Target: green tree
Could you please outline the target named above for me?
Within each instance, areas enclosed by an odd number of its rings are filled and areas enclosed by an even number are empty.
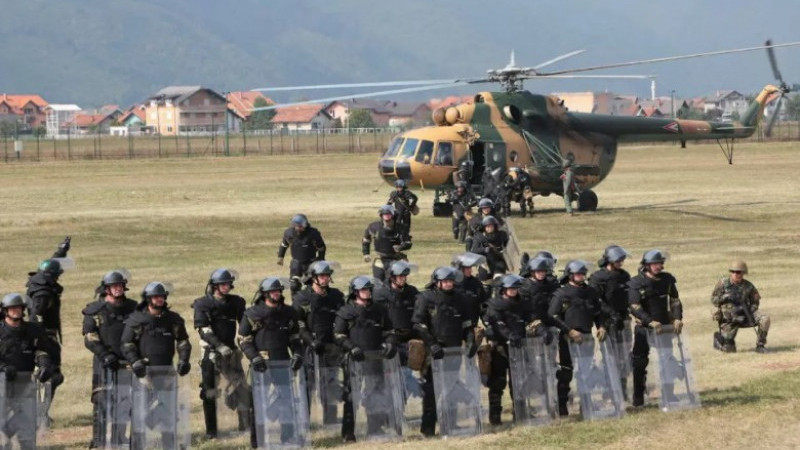
[[[43,137],[45,136],[47,131],[45,126],[44,125],[40,125],[34,128],[33,127],[32,134],[36,137]]]
[[[364,109],[354,109],[350,111],[348,122],[348,128],[374,128],[376,126],[372,117],[368,110]]]
[[[259,130],[272,129],[273,125],[272,120],[276,114],[276,110],[263,110],[259,111],[256,111],[251,114],[246,124],[246,128],[252,130]],[[254,102],[254,108],[260,108],[272,105],[263,97],[258,97]]]

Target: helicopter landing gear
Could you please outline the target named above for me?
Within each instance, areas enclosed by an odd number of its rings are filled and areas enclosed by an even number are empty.
[[[582,212],[589,211],[596,211],[598,203],[598,198],[596,194],[591,190],[584,190],[578,195],[577,202],[577,209]]]

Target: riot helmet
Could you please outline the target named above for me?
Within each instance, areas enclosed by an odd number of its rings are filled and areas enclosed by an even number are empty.
[[[368,289],[372,292],[374,284],[371,278],[367,276],[356,276],[350,281],[349,286],[348,298],[353,299],[357,299],[359,290]]]
[[[381,218],[386,214],[391,214],[393,220],[396,216],[396,211],[393,205],[382,205],[379,209],[378,213]]]
[[[609,264],[612,264],[623,261],[630,255],[624,248],[618,245],[610,245],[605,249],[603,254],[601,258],[598,262],[598,266],[602,268]]]
[[[395,188],[404,189],[402,190],[406,189],[407,185],[406,181],[403,179],[397,179],[394,183]]]
[[[225,268],[221,268],[213,271],[210,276],[208,284],[215,285],[227,283],[231,283],[231,288],[233,288],[233,284],[236,279],[236,274],[232,270]]]
[[[164,282],[155,281],[147,284],[144,288],[141,294],[142,301],[140,302],[139,307],[149,306],[157,310],[162,310],[167,308],[167,300],[170,290]],[[165,299],[163,305],[157,305],[152,302],[152,297],[161,296]]]
[[[483,197],[485,198],[480,199],[478,203],[478,207],[482,209],[483,208],[494,208],[494,202],[489,198]]]
[[[510,289],[518,289],[522,287],[523,278],[515,274],[508,274],[503,276],[501,280],[500,285],[501,290]]]
[[[496,232],[499,227],[499,221],[493,216],[489,215],[489,216],[484,217],[481,222],[481,227],[485,230],[487,226],[492,225],[495,227]]]
[[[44,273],[49,274],[56,278],[64,272],[64,271],[58,259],[53,258],[44,260],[38,265],[38,270]]]
[[[282,280],[277,277],[267,277],[260,282],[252,303],[257,304],[268,299],[275,303],[281,303],[284,301],[283,292],[285,286]],[[280,295],[276,298],[271,297],[270,292],[279,291]]]
[[[104,287],[108,287],[115,284],[120,284],[127,285],[128,282],[128,275],[122,270],[114,270],[106,273],[103,277],[100,284]],[[127,286],[125,288],[126,292],[128,290]]]
[[[466,252],[466,253],[455,255],[452,260],[451,265],[457,268],[474,267],[486,263],[486,258],[485,256],[470,252]]]
[[[2,301],[0,304],[0,308],[4,317],[8,317],[15,322],[21,322],[24,317],[27,304],[30,300],[28,296],[20,293],[9,293],[3,297]],[[20,306],[22,307],[22,314],[18,317],[13,317],[8,315],[8,308]]]
[[[537,252],[534,258],[541,257],[546,258],[552,261],[553,266],[558,263],[558,258],[552,253],[544,250],[542,251]]]
[[[540,271],[552,272],[554,265],[553,260],[545,257],[538,256],[528,261],[526,267],[529,272]]]
[[[664,263],[668,259],[668,255],[664,252],[658,249],[653,249],[645,252],[643,255],[641,262],[642,265],[652,264],[659,263]]]
[[[292,217],[292,218],[290,222],[293,227],[308,228],[309,224],[307,217],[303,214],[297,214]]]
[[[393,277],[396,276],[408,276],[411,272],[411,266],[407,262],[402,260],[398,260],[391,264],[389,268],[389,275]]]

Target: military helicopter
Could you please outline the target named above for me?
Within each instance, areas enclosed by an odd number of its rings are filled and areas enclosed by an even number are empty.
[[[768,103],[787,94],[792,89],[782,80],[776,64],[772,48],[800,45],[800,42],[774,45],[768,40],[764,46],[734,49],[547,72],[541,71],[544,67],[583,52],[581,50],[565,54],[533,67],[516,67],[512,51],[511,62],[503,69],[488,71],[488,76],[475,78],[304,86],[259,90],[321,89],[351,87],[412,86],[407,88],[321,99],[302,103],[333,101],[348,98],[369,97],[484,83],[499,83],[503,91],[477,93],[469,102],[434,110],[432,116],[434,125],[410,130],[396,136],[378,162],[379,173],[388,184],[403,178],[411,188],[435,189],[433,212],[436,216],[450,215],[449,204],[442,200],[459,178],[478,188],[486,171],[524,171],[533,195],[563,194],[562,167],[568,160],[572,166],[577,190],[573,199],[581,211],[594,211],[599,200],[592,189],[608,176],[615,164],[618,142],[655,141],[680,141],[683,147],[688,140],[718,140],[730,164],[733,159],[733,142],[754,133]],[[523,80],[561,78],[648,78],[640,75],[574,75],[576,73],[724,54],[754,51],[766,49],[779,86],[766,85],[736,122],[727,122],[618,116],[570,112],[556,96],[534,94],[523,89]],[[268,108],[288,106],[293,104],[274,105]]]

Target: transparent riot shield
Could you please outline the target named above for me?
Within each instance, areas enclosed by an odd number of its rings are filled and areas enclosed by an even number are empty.
[[[36,449],[37,433],[37,406],[38,390],[37,383],[33,381],[31,372],[19,372],[13,381],[7,381],[4,373],[0,375],[0,420],[0,447],[12,449],[16,448],[28,450]]]
[[[242,353],[236,349],[229,357],[223,357],[218,353],[214,353],[213,361],[215,373],[215,384],[217,392],[216,399],[217,404],[216,409],[218,426],[218,430],[237,430],[232,433],[249,431],[247,425],[249,421],[249,411],[251,399],[251,392],[241,363]]]
[[[36,422],[37,434],[40,439],[46,434],[49,429],[50,423],[49,412],[52,401],[52,385],[49,381],[45,383],[41,383],[37,382],[37,399]]]
[[[512,398],[516,423],[532,425],[543,425],[552,421],[555,417],[557,403],[555,369],[554,362],[550,360],[551,352],[548,352],[543,337],[525,338],[520,347],[509,346],[509,356]]]
[[[251,371],[252,381],[253,401],[258,448],[281,449],[293,449],[302,448],[310,445],[309,434],[309,422],[305,370],[292,371],[289,360],[268,361],[268,368],[265,372]]]
[[[338,432],[341,426],[342,418],[341,407],[344,391],[344,376],[341,364],[341,358],[340,354],[332,355],[313,353],[314,375],[314,385],[310,390],[311,406],[310,413],[311,423],[324,429],[334,429]]]
[[[403,391],[401,383],[399,361],[397,357],[389,360],[385,359],[380,351],[365,352],[365,359],[359,362],[350,359],[348,372],[355,422],[355,434],[358,441],[375,440],[398,440],[402,438],[404,428],[403,403]]]
[[[658,394],[662,411],[669,411],[696,408],[700,407],[700,398],[694,382],[692,361],[683,336],[675,334],[672,326],[663,326],[660,334],[651,329],[648,330],[648,342],[656,357],[650,358],[651,364],[656,366],[652,372],[659,375]]]
[[[423,380],[421,374],[406,366],[401,366],[400,371],[400,375],[403,389],[404,419],[408,427],[414,428],[418,428],[421,423],[422,413],[422,400],[423,396],[422,385]]]
[[[132,419],[131,446],[132,450],[153,449],[188,449],[190,444],[189,409],[186,396],[182,391],[180,380],[173,366],[152,366],[147,368],[147,374],[144,378],[132,377]]]
[[[102,401],[103,425],[106,449],[115,449],[128,448],[130,444],[128,429],[131,423],[132,400],[132,372],[127,369],[121,368],[116,371],[107,368],[104,373],[104,381]]]
[[[576,379],[582,415],[584,419],[591,420],[607,418],[618,418],[624,416],[624,408],[619,373],[617,369],[617,363],[609,341],[597,342],[591,334],[583,334],[581,342],[577,343],[570,340],[569,347]]]
[[[630,320],[625,320],[622,330],[615,329],[608,334],[617,366],[624,400],[628,401],[628,385],[632,380],[632,365],[631,354],[633,346],[633,335]]]
[[[466,350],[459,347],[449,347],[444,349],[445,356],[441,359],[433,359],[432,364],[434,389],[440,433],[443,437],[454,436],[468,436],[480,434],[482,430],[482,410],[480,402],[480,376],[475,360],[466,357]]]

